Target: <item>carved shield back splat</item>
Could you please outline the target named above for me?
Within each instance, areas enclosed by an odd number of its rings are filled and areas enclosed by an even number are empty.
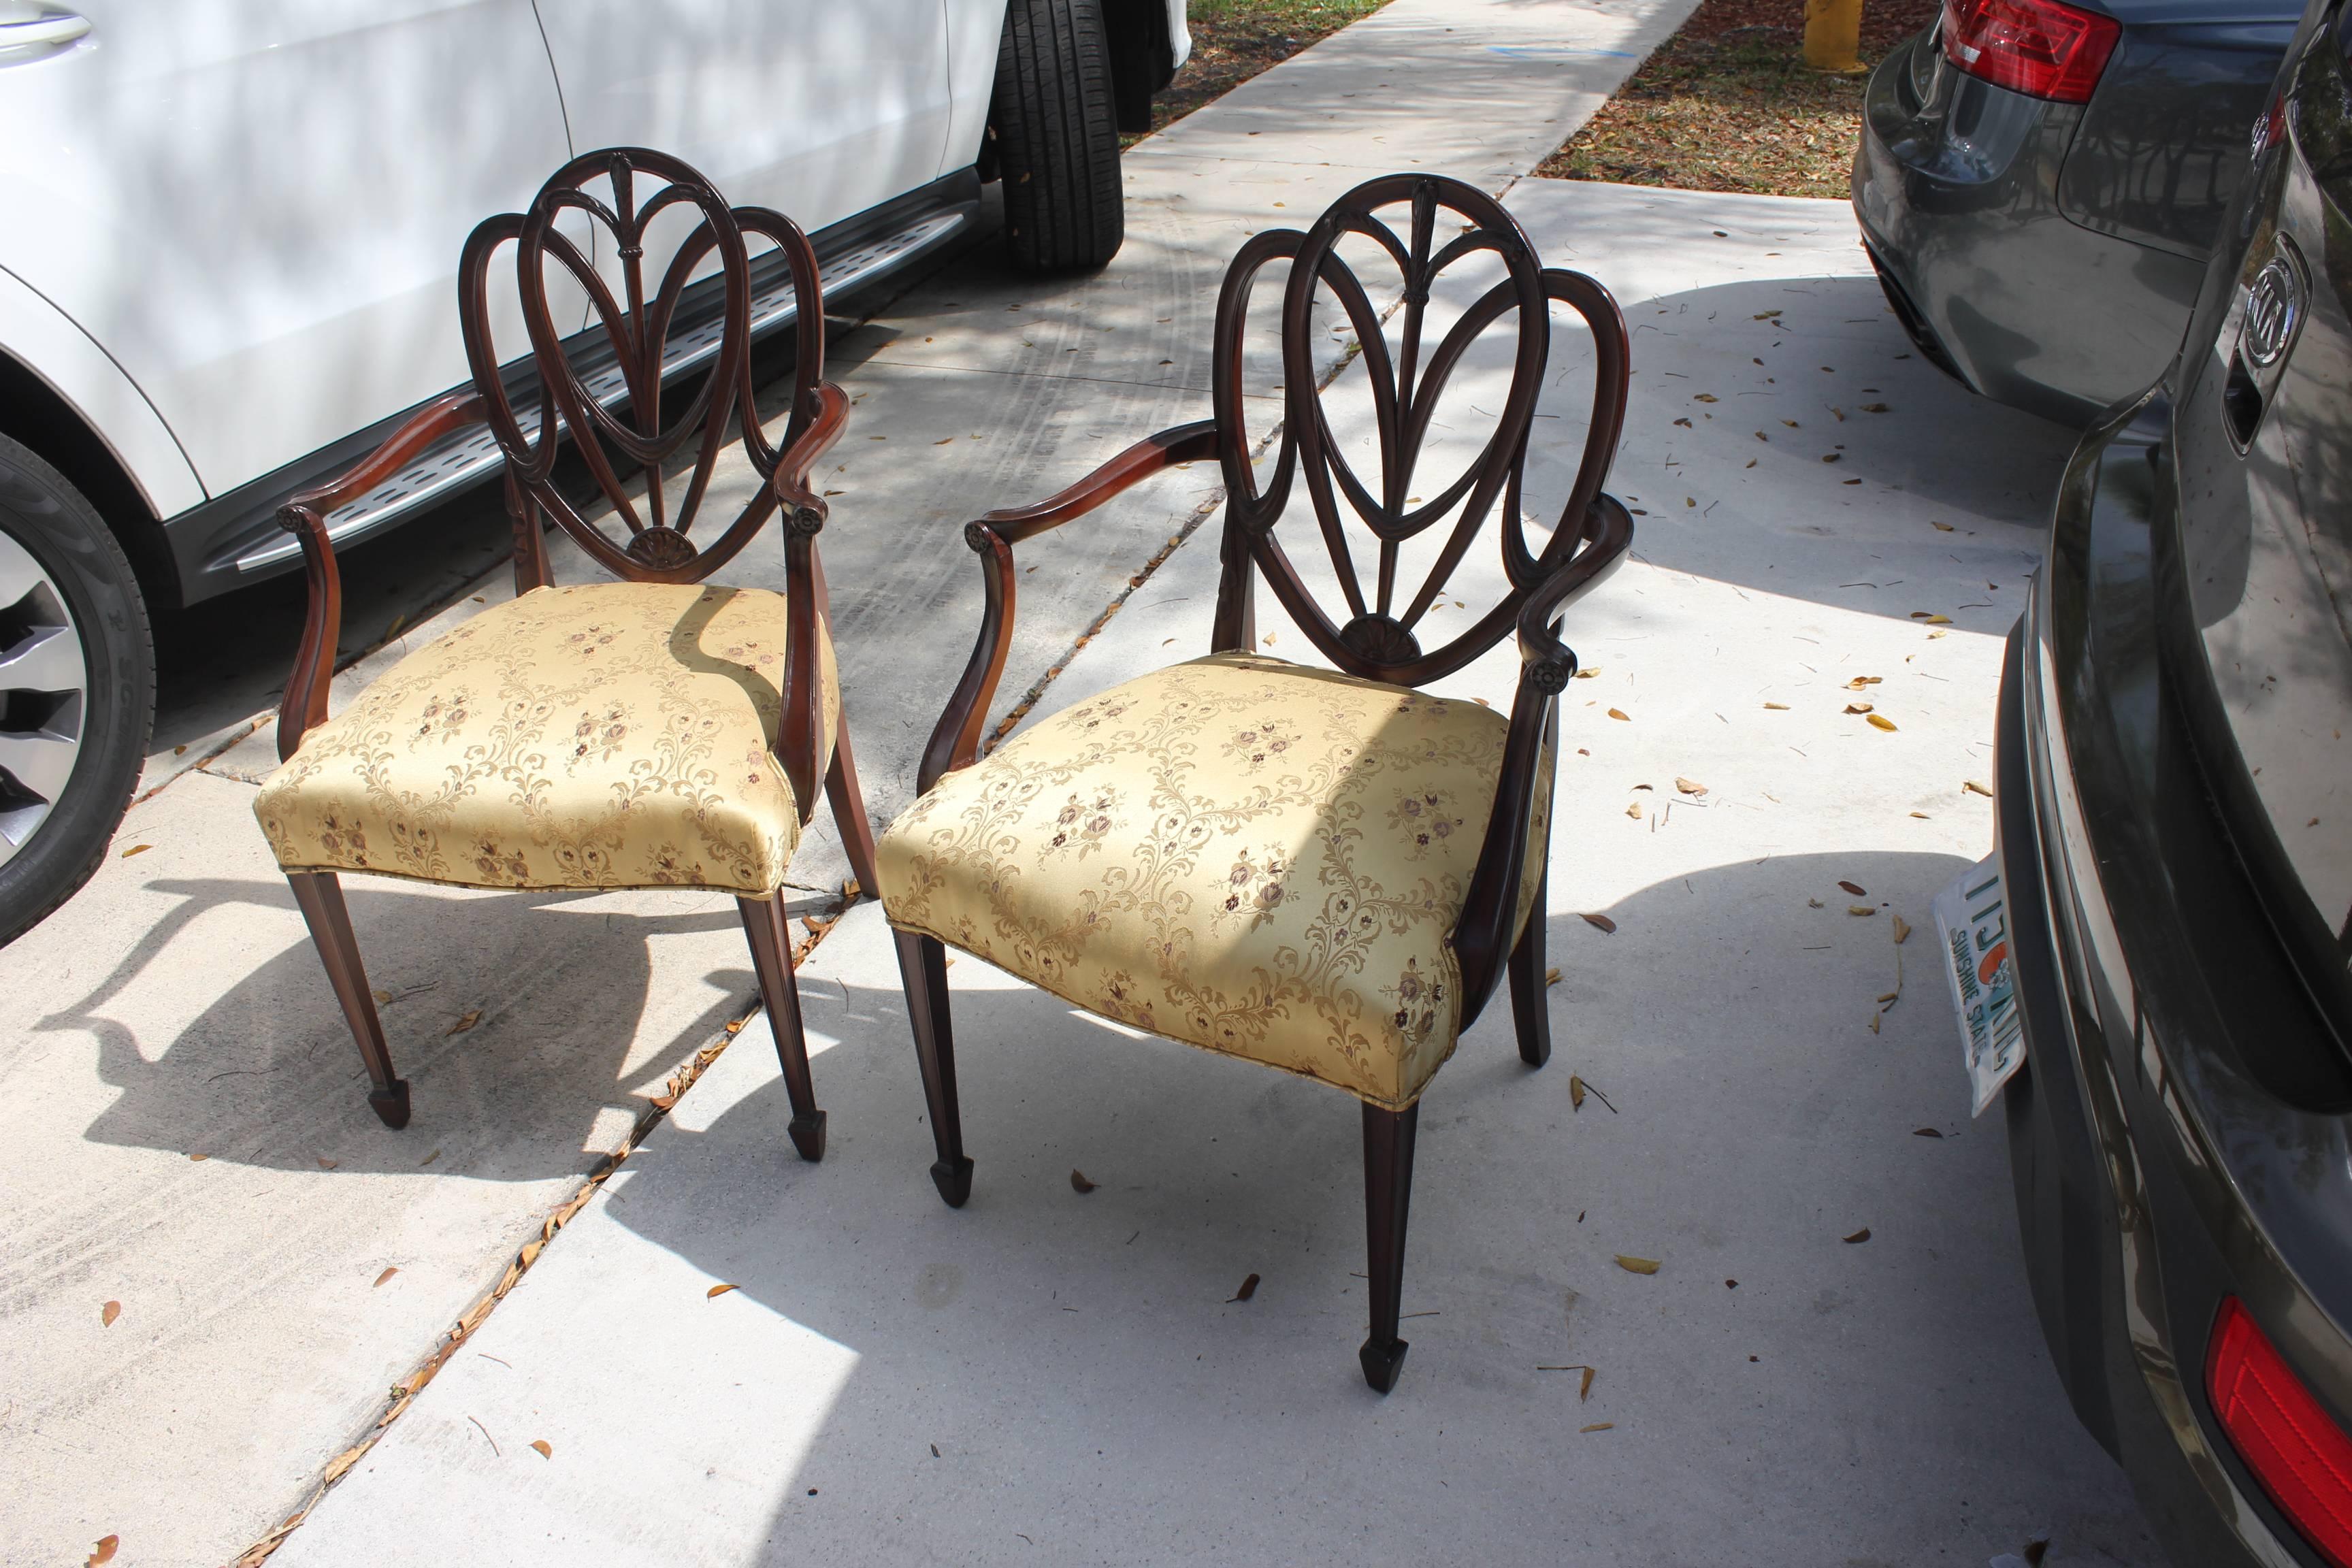
[[[1213,390],[1228,502],[1217,647],[1248,643],[1250,580],[1262,572],[1276,598],[1320,652],[1343,671],[1415,687],[1465,667],[1511,631],[1530,592],[1600,531],[1594,504],[1622,426],[1629,354],[1622,316],[1602,286],[1581,274],[1542,267],[1525,232],[1499,204],[1470,185],[1437,175],[1398,174],[1370,181],[1339,198],[1308,231],[1266,230],[1246,243],[1227,272],[1215,322]],[[1576,310],[1591,331],[1595,384],[1583,457],[1558,526],[1538,544],[1521,506],[1528,445],[1550,348],[1552,303]],[[1261,272],[1277,261],[1289,264],[1279,321],[1284,424],[1262,489],[1246,418],[1243,367],[1251,295]],[[1452,638],[1425,648],[1426,619],[1478,535],[1495,513],[1508,593]],[[1327,608],[1292,560],[1281,529],[1295,484],[1301,479],[1342,601]],[[1509,384],[1495,407],[1457,396],[1439,418],[1440,398],[1483,340],[1508,335]],[[1328,398],[1345,377],[1360,377],[1370,404],[1372,463],[1360,473],[1334,431]],[[1463,305],[1442,335],[1430,331],[1432,296],[1453,270],[1499,264],[1503,278]],[[1375,247],[1402,278],[1400,302],[1387,318],[1339,247],[1351,238]],[[1317,383],[1318,324],[1335,306],[1361,354],[1327,385]],[[1471,440],[1475,451],[1451,479],[1422,480],[1439,425],[1454,446]],[[1405,575],[1407,545],[1431,559],[1415,584]],[[1465,435],[1463,412],[1486,421]],[[1356,552],[1367,533],[1369,561]]]
[[[538,552],[537,514],[544,513],[606,569],[625,579],[666,583],[702,582],[755,538],[780,503],[772,481],[781,456],[817,416],[824,349],[815,256],[801,230],[782,214],[760,207],[729,207],[710,184],[681,161],[647,149],[614,149],[582,155],[543,184],[527,212],[486,219],[467,240],[460,268],[460,318],[469,365],[505,459],[521,552]],[[751,255],[747,236],[768,240],[788,265],[799,306],[790,414],[782,442],[771,446],[760,426],[751,362]],[[719,342],[681,407],[666,416],[662,368],[678,311],[700,267],[715,256],[720,315]],[[601,402],[567,357],[548,292],[551,274],[577,285],[614,356],[627,395],[612,407]],[[488,291],[493,258],[510,244],[536,379],[536,416],[519,411],[490,330]],[[760,482],[715,536],[691,537],[721,456],[738,442]],[[552,481],[560,438],[567,435],[627,537],[616,542]],[[670,209],[694,221],[647,292],[647,234]],[[594,236],[586,250],[558,226],[569,214],[583,216]],[[619,293],[593,259],[606,254],[618,268]]]

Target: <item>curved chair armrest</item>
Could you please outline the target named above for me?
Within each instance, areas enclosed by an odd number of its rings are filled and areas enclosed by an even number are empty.
[[[390,479],[446,435],[484,419],[482,400],[473,390],[450,393],[420,409],[373,453],[336,479],[290,497],[277,511],[278,526],[296,536],[301,550],[309,589],[303,633],[279,710],[278,753],[281,761],[291,758],[306,731],[325,721],[335,653],[340,635],[341,582],[325,520],[334,511]]]
[[[1213,419],[1168,428],[1134,444],[1065,490],[1032,506],[991,511],[964,528],[965,542],[982,559],[985,596],[982,624],[970,661],[930,738],[919,770],[918,794],[927,794],[942,775],[976,762],[981,731],[1010,650],[1015,600],[1011,546],[1089,512],[1145,478],[1171,467],[1216,457],[1217,426]]]
[[[1530,594],[1518,622],[1518,638],[1522,659],[1496,794],[1478,861],[1453,940],[1462,975],[1464,1023],[1475,1016],[1500,976],[1517,936],[1516,921],[1543,750],[1556,739],[1558,698],[1578,669],[1577,655],[1557,636],[1557,616],[1615,570],[1631,546],[1633,519],[1620,501],[1605,493],[1595,496],[1579,547]]]
[[[850,397],[835,384],[821,381],[812,394],[817,406],[814,421],[780,458],[771,484],[789,520],[796,510],[814,511],[820,524],[830,515],[824,500],[808,477],[811,469],[833,448],[845,430],[850,406]]]

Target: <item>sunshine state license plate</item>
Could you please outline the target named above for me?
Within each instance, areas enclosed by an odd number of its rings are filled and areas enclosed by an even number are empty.
[[[1972,868],[1937,896],[1932,905],[1941,934],[1973,1097],[1973,1113],[1980,1115],[2025,1058],[2024,1038],[2017,1005],[2007,900],[1997,853]]]

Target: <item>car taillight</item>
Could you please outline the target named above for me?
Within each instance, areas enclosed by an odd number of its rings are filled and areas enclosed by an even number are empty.
[[[2041,99],[2067,103],[2087,102],[2121,32],[2116,19],[2053,0],[1945,0],[1942,30],[1944,54],[1958,69],[2000,87]]]
[[[2216,1320],[2208,1353],[2206,1383],[2215,1414],[2238,1453],[2275,1503],[2307,1541],[2337,1568],[2352,1568],[2352,1442],[2294,1374],[2237,1299],[2227,1298]]]

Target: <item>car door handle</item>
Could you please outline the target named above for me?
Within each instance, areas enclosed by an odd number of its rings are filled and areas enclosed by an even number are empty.
[[[25,20],[0,21],[0,58],[16,50],[62,45],[80,38],[91,30],[91,24],[83,16],[68,13],[51,12]]]

